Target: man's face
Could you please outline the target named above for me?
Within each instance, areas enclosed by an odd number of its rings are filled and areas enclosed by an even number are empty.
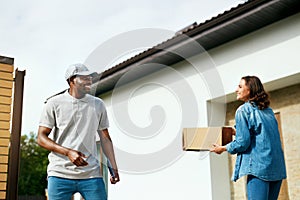
[[[89,75],[86,76],[78,75],[73,79],[74,86],[78,91],[84,94],[89,93],[91,88],[92,81],[92,77]]]

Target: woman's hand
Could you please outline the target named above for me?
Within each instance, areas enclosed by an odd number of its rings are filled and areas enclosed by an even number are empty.
[[[220,154],[227,150],[226,147],[227,146],[222,146],[217,144],[213,144],[213,147],[209,150],[212,152],[216,152],[214,153]]]
[[[236,135],[236,129],[234,128],[232,128],[232,135]]]

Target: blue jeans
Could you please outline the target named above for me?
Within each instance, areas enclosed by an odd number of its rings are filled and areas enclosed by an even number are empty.
[[[279,194],[282,181],[283,180],[275,181],[265,181],[258,178],[254,176],[250,175],[248,175],[247,180],[247,186],[248,200],[277,200]]]
[[[67,200],[71,199],[72,195],[78,192],[80,193],[82,197],[86,200],[107,200],[107,198],[105,186],[102,178],[80,179],[68,179],[51,176],[49,177],[48,178],[48,196],[49,200]]]

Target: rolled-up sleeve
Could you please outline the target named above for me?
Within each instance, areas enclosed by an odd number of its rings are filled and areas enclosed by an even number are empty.
[[[249,118],[247,113],[241,109],[238,109],[236,112],[235,118],[236,122],[236,135],[235,140],[228,144],[226,146],[227,151],[231,154],[234,154],[244,152],[249,147],[251,139],[250,136],[250,131],[248,122],[248,118]]]

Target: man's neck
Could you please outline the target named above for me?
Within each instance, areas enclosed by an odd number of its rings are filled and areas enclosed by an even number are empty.
[[[71,88],[70,87],[68,91],[70,95],[77,99],[81,99],[85,97],[85,93],[82,93],[75,89]]]

